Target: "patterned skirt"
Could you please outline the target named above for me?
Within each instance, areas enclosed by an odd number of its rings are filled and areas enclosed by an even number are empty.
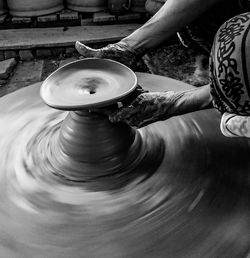
[[[242,115],[250,116],[250,11],[236,16],[225,22],[219,29],[215,37],[210,57],[210,78],[211,94],[213,98],[213,106],[223,113],[226,112]]]

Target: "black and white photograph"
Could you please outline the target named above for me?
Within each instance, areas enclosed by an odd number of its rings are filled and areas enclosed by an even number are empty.
[[[0,258],[250,258],[250,0],[29,0],[0,0]]]

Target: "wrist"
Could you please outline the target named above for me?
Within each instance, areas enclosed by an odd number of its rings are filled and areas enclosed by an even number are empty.
[[[178,115],[184,113],[184,111],[186,104],[186,92],[172,92],[170,96],[169,92],[166,92],[165,97],[166,95],[166,101],[170,103],[169,109],[167,113],[168,113],[169,116],[173,116]]]
[[[175,92],[173,96],[172,97],[172,103],[173,101],[172,108],[172,115],[179,115],[204,109],[211,108],[212,98],[210,94],[210,89],[209,85],[207,85],[200,88],[194,89],[194,90],[179,92]]]
[[[175,115],[178,105],[177,106],[179,95],[180,94],[177,94],[173,91],[166,91],[168,92],[165,92],[155,93],[158,94],[155,102],[157,110],[158,110],[158,115],[160,119],[164,119],[163,120]]]

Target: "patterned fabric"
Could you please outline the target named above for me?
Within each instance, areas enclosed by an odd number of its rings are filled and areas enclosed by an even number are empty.
[[[214,107],[221,111],[222,113],[227,112],[242,115],[250,115],[250,31],[250,12],[238,15],[225,22],[218,31],[215,37],[210,58],[210,79],[211,93],[213,100]]]

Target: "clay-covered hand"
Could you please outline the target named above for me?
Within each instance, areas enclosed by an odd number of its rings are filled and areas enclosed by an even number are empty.
[[[110,44],[105,47],[97,49],[94,49],[87,46],[78,41],[74,44],[76,49],[83,57],[105,58],[120,62],[131,68],[135,68],[139,58],[137,54],[124,43],[121,42],[113,44]]]
[[[170,91],[166,92],[149,92],[143,93],[139,95],[129,104],[121,108],[108,116],[111,122],[124,122],[130,124],[128,125],[134,126],[139,128],[154,122],[167,119],[173,114],[175,106],[176,97],[174,91]]]

